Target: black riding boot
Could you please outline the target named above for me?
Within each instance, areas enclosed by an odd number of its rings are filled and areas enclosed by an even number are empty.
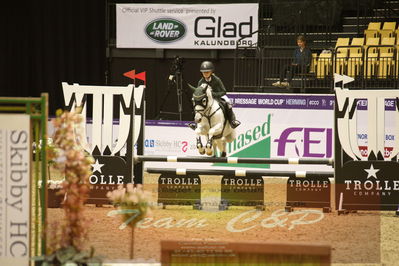
[[[227,113],[230,124],[233,129],[237,127],[241,124],[240,121],[236,120],[235,114],[234,113],[232,109],[232,105],[228,103],[227,104]]]

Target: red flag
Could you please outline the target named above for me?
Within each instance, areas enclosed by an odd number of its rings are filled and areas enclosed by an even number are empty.
[[[145,72],[140,72],[142,73],[135,74],[135,78],[139,79],[145,82],[146,82],[146,72],[144,71]]]
[[[135,74],[135,70],[134,69],[132,70],[127,72],[123,74],[125,76],[129,78],[134,80],[136,76]]]

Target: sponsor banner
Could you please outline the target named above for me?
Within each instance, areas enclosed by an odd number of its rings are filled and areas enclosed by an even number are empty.
[[[399,119],[394,98],[398,93],[394,90],[371,90],[363,91],[335,88],[337,102],[335,128],[339,141],[335,148],[336,159],[335,166],[336,196],[336,208],[351,210],[398,210],[399,182],[397,176],[399,165],[396,157],[399,149],[397,142],[393,141],[397,132],[396,128]],[[359,136],[363,142],[359,146]],[[361,146],[359,151],[355,148]],[[357,133],[357,138],[353,135]]]
[[[239,93],[229,93],[228,96],[234,104],[234,110],[237,117],[242,123],[236,130],[237,136],[235,141],[227,145],[228,156],[245,157],[281,157],[332,158],[334,153],[333,122],[334,95],[259,94]],[[196,133],[186,126],[189,121],[147,120],[146,124],[144,145],[145,155],[152,155],[199,156],[196,146]],[[357,142],[362,155],[367,159],[367,101],[359,101],[357,113]],[[391,152],[396,137],[394,133],[395,126],[393,100],[387,100],[385,111],[386,126],[385,147],[385,156]],[[275,170],[309,170],[309,165],[252,165],[242,165],[240,166],[267,168]],[[226,167],[226,164],[178,163],[168,163],[167,167],[201,167],[212,168],[218,166]],[[113,133],[113,145],[117,144],[119,122],[114,120]],[[330,166],[312,165],[310,170],[331,170]],[[164,167],[162,163],[150,162],[145,165],[149,167]],[[86,127],[89,144],[91,133],[91,125],[90,120]],[[120,150],[121,155],[125,155],[126,147]]]
[[[240,94],[227,94],[234,104],[234,110],[237,117],[242,123],[236,130],[236,140],[227,144],[227,155],[237,157],[256,157],[260,158],[281,157],[333,158],[333,108],[334,98],[330,95],[314,95]],[[161,155],[199,156],[196,146],[196,133],[186,126],[187,122],[175,121],[147,121],[145,147],[145,154]],[[331,170],[331,166],[315,165],[240,165],[239,169],[245,167],[253,167],[277,170]],[[196,163],[168,163],[166,167],[207,168],[221,167],[238,168],[233,165]],[[147,162],[146,167],[165,167],[165,163]]]
[[[357,107],[356,114],[357,119],[356,123],[357,127],[357,137],[358,147],[363,159],[367,161],[368,153],[368,133],[367,135],[368,128],[368,124],[367,99],[359,99],[357,103]],[[385,136],[384,140],[385,144],[384,151],[384,156],[386,159],[389,158],[394,146],[395,138],[395,128],[397,127],[395,117],[396,114],[395,111],[396,106],[395,99],[385,99],[385,111],[384,115],[386,123],[385,124]]]
[[[30,251],[30,211],[31,207],[30,200],[30,164],[31,152],[30,129],[30,116],[21,114],[1,114],[0,117],[0,264],[5,265],[30,265],[29,257]]]
[[[331,95],[306,95],[284,94],[281,95],[277,94],[236,94],[228,94],[228,96],[232,102],[234,107],[243,108],[257,108],[280,109],[299,109],[322,110],[334,110],[334,97]]]
[[[190,5],[162,4],[116,4],[116,27],[117,48],[151,48],[174,49],[235,49],[239,38],[249,36],[240,42],[244,45],[251,45],[257,43],[257,33],[250,37],[251,33],[258,30],[258,3],[232,4],[210,4],[202,5],[198,4]]]

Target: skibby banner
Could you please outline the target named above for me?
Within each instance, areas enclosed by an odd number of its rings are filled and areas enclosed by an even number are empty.
[[[250,36],[252,32],[258,31],[258,4],[228,4],[186,5],[164,4],[138,4],[116,4],[116,30],[117,48],[152,48],[175,49],[235,49],[238,40],[243,37],[248,37],[241,41],[241,45],[249,45],[257,43],[257,34]]]
[[[0,240],[0,265],[30,265],[29,259],[32,248],[30,244],[30,239],[31,225],[30,216],[32,205],[30,197],[32,180],[31,175],[31,145],[32,145],[30,133],[31,132],[29,115],[23,114],[0,114]]]

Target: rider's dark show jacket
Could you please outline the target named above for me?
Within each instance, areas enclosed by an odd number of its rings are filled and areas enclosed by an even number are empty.
[[[212,74],[209,82],[204,79],[206,78],[203,77],[199,80],[198,85],[197,87],[201,86],[204,82],[205,83],[211,86],[212,90],[212,95],[214,99],[220,100],[221,97],[226,94],[226,90],[221,79],[214,74]]]

